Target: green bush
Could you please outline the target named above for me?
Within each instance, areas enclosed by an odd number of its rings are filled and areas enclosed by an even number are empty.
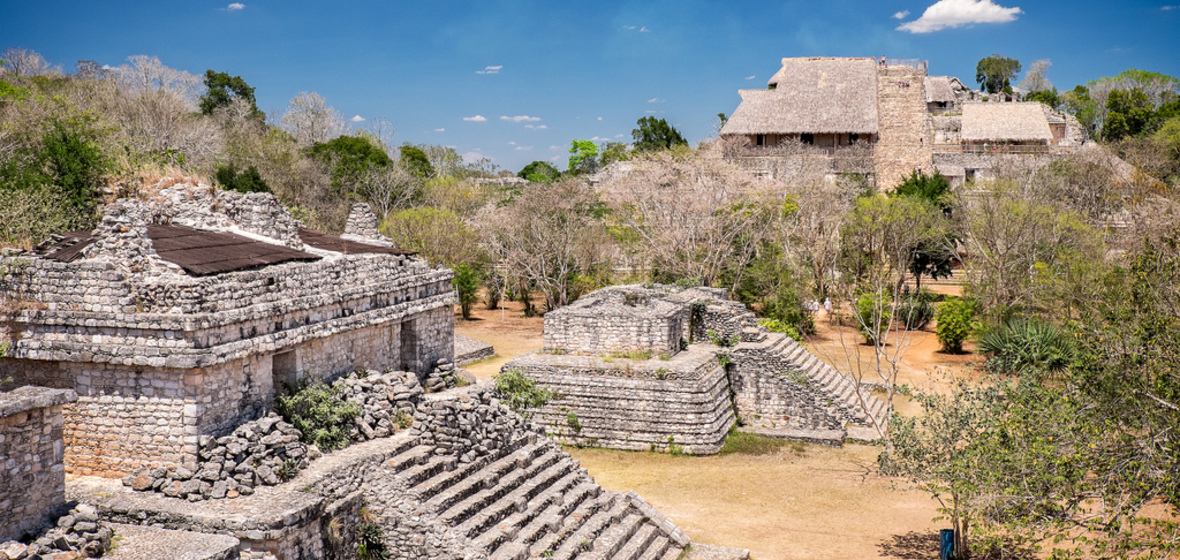
[[[311,383],[301,383],[291,395],[275,397],[275,408],[282,417],[302,432],[302,441],[315,445],[325,451],[346,447],[349,443],[353,420],[362,413],[362,408],[359,404],[346,402],[339,395],[339,387],[317,380]]]
[[[465,321],[470,319],[472,306],[478,301],[478,293],[481,283],[481,271],[465,263],[461,263],[454,268],[453,284],[456,291],[462,317]]]
[[[892,319],[892,298],[886,292],[878,292],[878,294],[864,293],[857,300],[856,304],[858,325],[868,344],[876,344],[890,327]]]
[[[555,393],[551,390],[537,385],[535,380],[520,369],[510,369],[502,372],[494,378],[495,387],[497,396],[501,401],[525,418],[531,417],[533,410],[542,406],[554,397]]]
[[[922,330],[935,316],[935,308],[933,304],[935,297],[929,290],[923,289],[918,294],[906,294],[899,303],[894,313],[895,318],[902,322],[907,330]]]
[[[386,560],[389,556],[384,541],[384,532],[381,526],[374,521],[365,520],[357,526],[357,558],[360,560]]]
[[[1008,374],[1025,374],[1054,376],[1066,370],[1074,361],[1076,354],[1076,345],[1064,330],[1058,326],[1038,318],[1023,318],[1017,317],[1006,320],[998,326],[987,330],[979,339],[978,351],[990,355],[984,366],[991,373]]]
[[[261,192],[266,193],[273,192],[263,179],[255,166],[251,165],[245,170],[239,172],[234,165],[217,166],[215,180],[223,189],[246,193]]]
[[[939,305],[936,318],[936,335],[944,352],[953,353],[962,353],[962,343],[968,338],[975,327],[975,315],[977,307],[976,301],[964,298],[949,298]]]
[[[758,324],[773,332],[782,333],[797,341],[803,342],[803,335],[792,325],[776,319],[770,318],[762,318],[758,320]]]

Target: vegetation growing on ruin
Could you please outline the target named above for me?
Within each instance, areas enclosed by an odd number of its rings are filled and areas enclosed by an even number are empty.
[[[353,421],[363,410],[359,404],[347,402],[339,398],[339,388],[318,380],[311,382],[302,382],[294,388],[291,394],[275,396],[275,410],[286,420],[302,432],[302,441],[314,445],[325,451],[343,448],[349,444]]]

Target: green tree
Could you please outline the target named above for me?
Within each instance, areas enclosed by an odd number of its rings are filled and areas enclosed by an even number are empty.
[[[461,311],[461,315],[464,320],[470,320],[472,307],[478,300],[478,291],[482,282],[480,270],[462,262],[454,268],[454,276],[453,281]]]
[[[108,167],[108,162],[88,125],[83,121],[69,122],[54,120],[42,138],[43,150],[40,156],[48,179],[61,188],[70,203],[83,212],[89,212],[93,210]]]
[[[421,148],[407,144],[404,144],[399,147],[400,157],[399,163],[402,165],[415,176],[424,179],[433,177],[435,172],[426,153]]]
[[[615,162],[630,160],[629,146],[625,143],[621,142],[605,142],[600,147],[600,166],[604,168]]]
[[[994,54],[980,60],[977,65],[976,80],[984,91],[991,93],[998,93],[1010,87],[1010,82],[1021,70],[1022,66],[1018,60],[1009,58],[999,54]]]
[[[340,193],[347,193],[356,188],[362,177],[369,169],[385,167],[394,164],[382,147],[377,145],[374,140],[364,136],[341,136],[327,142],[314,144],[310,150],[310,154],[330,169],[333,187]]]
[[[598,150],[596,145],[590,140],[574,139],[571,143],[570,153],[568,165],[568,172],[573,175],[590,174],[596,172],[598,168]]]
[[[486,259],[480,247],[480,235],[452,210],[425,206],[420,206],[391,213],[381,224],[380,230],[400,248],[417,252],[433,266],[444,266],[455,267],[465,264],[477,270]]]
[[[1025,101],[1034,101],[1043,103],[1051,108],[1056,109],[1062,105],[1062,100],[1055,88],[1039,90],[1030,93],[1023,97]]]
[[[944,352],[955,354],[962,353],[962,345],[975,329],[975,317],[977,302],[968,298],[959,298],[951,297],[939,305],[936,317],[936,335]]]
[[[206,93],[202,95],[199,101],[199,106],[203,114],[210,115],[219,108],[228,106],[237,99],[249,105],[252,117],[263,119],[265,115],[257,108],[255,97],[255,88],[251,87],[241,76],[230,76],[226,73],[214,71],[210,69],[205,73],[204,83],[207,89]]]
[[[1146,94],[1138,89],[1127,91],[1115,89],[1109,92],[1106,105],[1106,117],[1103,123],[1102,134],[1104,141],[1116,141],[1126,137],[1138,136],[1146,132],[1152,120],[1154,112],[1151,102]]]
[[[240,172],[232,165],[218,166],[215,175],[216,182],[225,189],[244,193],[259,192],[270,193],[271,189],[262,178],[256,167],[252,165]]]
[[[547,162],[543,161],[534,161],[524,166],[516,176],[535,182],[552,182],[558,179],[562,175],[560,171]]]
[[[638,119],[637,124],[638,128],[632,130],[634,150],[638,152],[666,149],[679,145],[687,146],[688,142],[681,136],[680,132],[671,125],[663,118],[656,118],[652,116],[646,116]]]

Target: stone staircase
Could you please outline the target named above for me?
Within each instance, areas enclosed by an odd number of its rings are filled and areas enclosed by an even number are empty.
[[[844,430],[851,427],[873,427],[876,422],[885,422],[888,404],[873,396],[863,384],[858,388],[856,381],[832,367],[789,337],[759,327],[743,332],[743,341],[733,351],[736,368],[736,398],[739,411],[755,432],[764,431],[769,435],[789,427],[782,435],[830,443],[847,435]],[[758,430],[759,426],[770,430]]]
[[[386,472],[404,483],[400,490],[423,504],[422,510],[472,545],[468,549],[494,560],[520,560],[528,558],[649,560],[675,560],[688,544],[688,537],[636,495],[604,491],[574,459],[549,439],[531,433],[503,445],[497,452],[463,464],[450,454],[436,454],[437,446],[417,445],[410,439],[385,464]],[[398,514],[379,516],[382,526],[393,527],[398,523]]]

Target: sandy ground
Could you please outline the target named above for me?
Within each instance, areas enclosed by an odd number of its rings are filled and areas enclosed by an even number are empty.
[[[764,456],[739,455],[688,457],[597,449],[573,449],[569,450],[606,489],[638,492],[697,541],[750,549],[756,560],[878,558],[937,559],[937,504],[927,494],[911,489],[905,481],[875,475],[878,447],[852,444],[840,448],[807,445]],[[456,332],[494,345],[497,357],[466,367],[478,378],[490,378],[512,357],[541,348],[542,318],[522,318],[521,305],[509,302],[503,312],[476,305],[473,320],[465,321],[456,316]],[[887,354],[896,355],[899,366],[898,382],[940,392],[949,386],[950,376],[974,376],[967,368],[981,359],[973,354],[951,355],[941,353],[931,325],[925,330],[896,336]],[[852,327],[831,326],[822,311],[816,322],[819,332],[807,342],[809,349],[845,373],[853,363],[866,368],[874,362],[873,350]],[[897,408],[904,413],[913,412],[914,405],[899,399]],[[876,374],[865,368],[866,381]]]

